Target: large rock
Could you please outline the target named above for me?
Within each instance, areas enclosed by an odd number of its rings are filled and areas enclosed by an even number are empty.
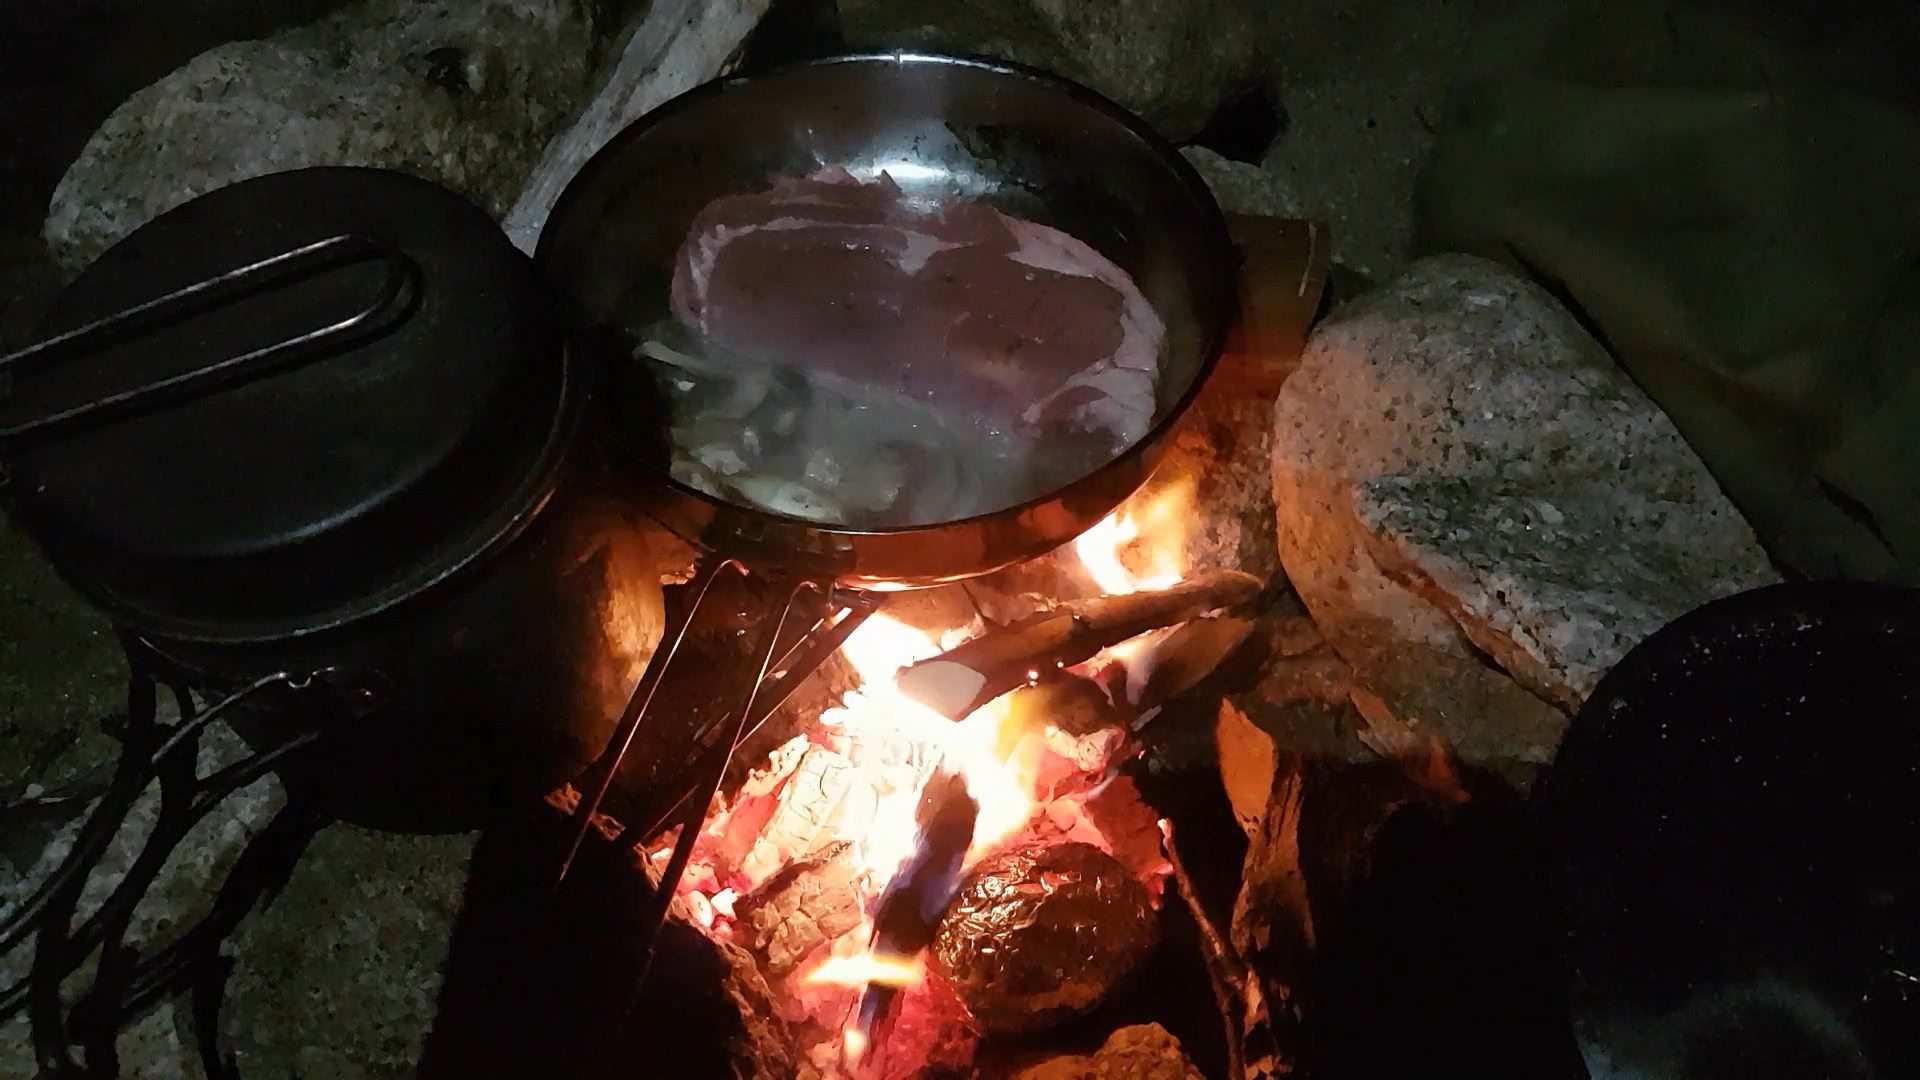
[[[1287,122],[1261,163],[1272,183],[1299,200],[1305,214],[1330,226],[1337,261],[1373,281],[1385,281],[1404,268],[1415,242],[1413,193],[1433,140],[1433,130],[1468,51],[1473,32],[1487,12],[1507,5],[1510,0],[1485,0],[1475,3],[1407,3],[1402,0],[1292,0],[1262,6],[1272,58],[1270,88]]]
[[[586,0],[366,0],[327,19],[263,40],[237,42],[211,49],[128,99],[101,125],[59,183],[51,201],[43,235],[61,267],[74,272],[143,222],[202,193],[249,177],[313,165],[342,164],[396,168],[448,185],[498,216],[511,205],[549,138],[570,115],[587,85],[603,41]]]
[[[1182,138],[1197,132],[1222,103],[1260,80],[1265,71],[1259,35],[1251,32],[1260,4],[1253,0],[1001,0],[840,0],[839,9],[847,42],[858,47],[915,47],[984,54],[1051,70],[1097,89],[1141,115],[1169,137]]]
[[[771,5],[772,0],[663,0],[649,4],[612,70],[573,124],[550,142],[501,225],[516,244],[531,255],[550,211],[576,172],[618,132],[642,115],[722,73]]]
[[[1284,180],[1258,165],[1233,160],[1203,146],[1188,146],[1180,152],[1202,177],[1222,209],[1228,213],[1293,218],[1312,217],[1304,201]]]
[[[1545,291],[1489,261],[1442,255],[1418,262],[1394,284],[1363,298],[1318,331],[1275,405],[1273,477],[1283,566],[1330,642],[1356,671],[1355,703],[1387,744],[1424,726],[1448,737],[1469,763],[1544,764],[1557,744],[1562,709],[1573,710],[1624,651],[1669,620],[1711,599],[1773,580],[1775,575],[1747,525],[1670,422]]]

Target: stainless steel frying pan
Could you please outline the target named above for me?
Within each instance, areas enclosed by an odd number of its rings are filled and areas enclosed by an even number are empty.
[[[1237,278],[1224,218],[1201,180],[1179,154],[1135,117],[1093,92],[1049,75],[1001,62],[895,53],[838,57],[705,85],[653,112],[613,139],[567,187],[541,237],[535,258],[568,305],[585,340],[606,342],[614,386],[612,402],[666,524],[697,544],[750,562],[796,566],[847,585],[887,589],[937,584],[983,573],[1050,551],[1094,524],[1150,476],[1172,427],[1198,391],[1218,354],[1234,316]],[[1142,440],[1066,487],[1013,507],[961,520],[888,529],[835,528],[708,496],[667,477],[654,396],[624,356],[643,327],[667,316],[672,267],[695,215],[720,196],[765,190],[778,178],[806,175],[833,164],[866,178],[886,171],[912,198],[972,197],[1018,216],[1054,226],[1088,243],[1130,275],[1168,326],[1153,426]]]

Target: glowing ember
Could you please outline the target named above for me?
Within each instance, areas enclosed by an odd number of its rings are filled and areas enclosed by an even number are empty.
[[[845,1061],[849,1065],[858,1065],[865,1056],[868,1045],[868,1038],[856,1028],[849,1027],[843,1031],[842,1049]]]
[[[734,933],[737,903],[742,929],[786,962],[787,1010],[842,1036],[816,1050],[839,1059],[837,1068],[816,1060],[826,1076],[874,1071],[867,1057],[890,1058],[888,1032],[894,1020],[944,993],[964,1015],[949,983],[929,975],[921,954],[952,893],[939,883],[962,879],[950,863],[963,842],[962,870],[1015,844],[1085,842],[1115,855],[1141,846],[1137,836],[1104,836],[1087,809],[1109,785],[1135,715],[1125,701],[1111,702],[1151,666],[1153,634],[1120,644],[1081,664],[1040,661],[1025,671],[1027,685],[956,720],[904,696],[894,682],[900,668],[939,656],[966,639],[965,627],[932,634],[885,615],[873,615],[848,638],[841,651],[861,681],[809,731],[788,741],[754,772],[702,833],[684,889],[695,920],[717,933]],[[1190,479],[1153,484],[1075,542],[1072,548],[1100,589],[1111,596],[1166,588],[1182,581],[1195,489]],[[932,846],[921,834],[924,805],[947,782],[976,804],[970,844],[963,823]],[[956,701],[955,715],[976,698],[984,678],[956,662],[953,685],[936,687]],[[1129,854],[1127,868],[1154,892],[1159,875],[1148,865],[1159,854],[1149,819],[1145,855]],[[1072,711],[1063,687],[1099,697]],[[899,934],[901,914],[926,937]],[[929,874],[934,845],[948,862]]]
[[[899,987],[913,986],[925,977],[925,967],[920,957],[883,957],[864,952],[853,956],[830,957],[802,979],[805,985],[832,985],[857,988],[872,984]]]

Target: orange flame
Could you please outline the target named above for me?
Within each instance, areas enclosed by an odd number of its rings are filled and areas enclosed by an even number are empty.
[[[849,636],[841,651],[860,679],[860,686],[820,717],[827,747],[842,767],[859,771],[855,789],[868,793],[839,835],[857,842],[848,855],[862,875],[868,901],[895,876],[918,842],[915,819],[922,788],[937,768],[960,773],[978,806],[974,836],[964,864],[969,866],[1021,830],[1100,842],[1078,798],[1060,794],[1065,771],[1088,768],[1057,748],[1049,752],[1046,718],[1015,711],[1004,696],[957,722],[904,696],[894,684],[900,668],[938,655],[965,639],[963,627],[932,634],[885,615],[874,615]],[[1099,588],[1111,596],[1176,585],[1186,574],[1197,486],[1189,476],[1156,480],[1073,543],[1073,551]],[[870,912],[857,927],[837,937],[797,983],[811,988],[809,1012],[873,985],[906,989],[927,979],[923,959],[876,956],[871,949],[873,925]],[[842,1031],[840,1067],[851,1072],[876,1050],[868,1034],[850,1022]],[[731,889],[708,887],[701,920],[732,922],[734,894]],[[1095,660],[1130,661],[1152,645],[1145,636],[1117,645]],[[774,794],[778,780],[758,795]]]
[[[1110,596],[1166,588],[1179,582],[1187,573],[1186,547],[1191,531],[1197,486],[1191,476],[1182,476],[1165,482],[1149,485],[1073,542],[1075,553],[1101,591]]]
[[[851,635],[842,650],[863,680],[861,688],[848,694],[840,707],[823,715],[822,722],[877,745],[904,745],[930,765],[936,759],[963,776],[979,807],[969,864],[1026,824],[1037,805],[1034,790],[1042,746],[1039,733],[1018,731],[1004,702],[990,703],[958,723],[911,700],[894,688],[893,675],[904,665],[940,654],[945,646],[930,635],[884,615],[874,615]],[[910,854],[916,841],[915,810],[920,792],[916,789],[896,789],[883,797],[872,815],[872,828],[864,839],[864,867],[878,883],[888,880]]]
[[[868,1038],[856,1027],[850,1025],[843,1030],[842,1048],[844,1059],[849,1066],[857,1066],[865,1056],[868,1046]]]
[[[830,956],[801,980],[805,985],[830,985],[853,988],[860,988],[873,984],[896,987],[907,987],[917,983],[925,977],[924,966],[918,957],[892,957],[863,952],[852,956]]]

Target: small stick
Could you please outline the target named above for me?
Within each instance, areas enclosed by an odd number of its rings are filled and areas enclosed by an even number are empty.
[[[1170,822],[1162,822],[1164,845],[1176,890],[1188,908],[1198,929],[1202,956],[1209,973],[1213,991],[1222,1018],[1228,1058],[1228,1075],[1237,1080],[1246,1078],[1242,1022],[1246,1011],[1244,1001],[1248,970],[1205,910],[1191,876],[1178,852]]]

